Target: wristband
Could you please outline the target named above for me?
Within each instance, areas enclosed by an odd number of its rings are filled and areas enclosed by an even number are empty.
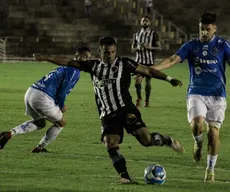
[[[167,75],[166,80],[170,82],[173,78],[169,76],[168,77]]]

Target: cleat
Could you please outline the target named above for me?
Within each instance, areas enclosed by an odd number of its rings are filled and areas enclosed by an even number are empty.
[[[144,106],[145,107],[149,107],[150,106],[149,102],[145,101]]]
[[[215,182],[214,175],[214,171],[212,172],[207,169],[206,168],[205,175],[204,182]]]
[[[142,99],[143,98],[138,98],[136,101],[136,107],[139,107],[141,103]]]
[[[11,140],[11,132],[1,132],[0,135],[0,150],[4,148],[5,144],[9,141],[10,138]]]
[[[46,153],[49,151],[47,149],[38,147],[36,147],[30,152],[33,153]]]
[[[175,151],[179,153],[184,153],[184,151],[185,151],[183,146],[181,145],[179,141],[175,140],[174,139],[170,137],[171,140],[171,144],[168,146],[170,147]]]
[[[202,149],[203,141],[202,141],[198,143],[196,141],[194,145],[193,157],[195,162],[197,163],[201,160],[202,154]]]
[[[138,182],[125,178],[121,178],[118,182],[120,184],[138,184]]]

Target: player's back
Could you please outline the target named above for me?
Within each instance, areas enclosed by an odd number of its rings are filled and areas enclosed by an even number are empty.
[[[78,80],[80,75],[80,71],[77,69],[70,67],[59,67],[54,70],[50,72],[42,78],[33,84],[32,87],[33,87],[40,90],[44,92],[54,99],[55,100],[58,92],[62,87],[63,82],[66,80],[70,82],[71,84],[69,88],[71,90]]]

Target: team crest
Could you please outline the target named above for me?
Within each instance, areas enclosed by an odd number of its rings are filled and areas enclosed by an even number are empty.
[[[214,47],[211,53],[212,53],[213,56],[216,56],[219,51],[216,47]]]
[[[111,69],[113,73],[116,73],[118,71],[118,67],[117,66],[113,66]]]

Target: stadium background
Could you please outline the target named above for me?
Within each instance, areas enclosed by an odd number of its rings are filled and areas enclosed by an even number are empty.
[[[14,59],[31,58],[32,53],[37,52],[52,54],[58,54],[71,55],[75,53],[77,47],[84,45],[89,46],[92,50],[93,54],[97,55],[97,42],[100,37],[106,35],[110,35],[117,39],[119,53],[130,56],[130,46],[133,33],[139,28],[140,18],[146,13],[145,0],[92,0],[92,12],[91,17],[87,18],[84,13],[84,0],[0,0],[0,15],[1,19],[0,26],[0,59]],[[186,0],[182,1],[176,0],[153,0],[153,10],[151,16],[154,30],[158,31],[162,45],[162,51],[158,53],[158,57],[161,57],[172,54],[183,42],[196,36],[198,31],[198,17],[205,11],[213,11],[217,13],[218,17],[218,33],[229,39],[228,35],[230,14],[229,12],[230,6],[227,0],[216,1],[214,0],[205,1],[193,0]]]

